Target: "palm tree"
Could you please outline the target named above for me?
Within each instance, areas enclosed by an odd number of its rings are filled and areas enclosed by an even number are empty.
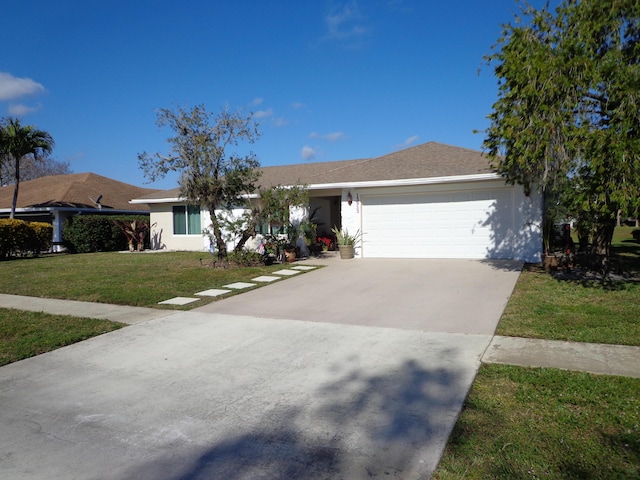
[[[26,157],[30,157],[36,160],[40,160],[41,156],[51,152],[55,142],[49,133],[38,129],[32,126],[22,126],[18,118],[9,118],[0,129],[0,155],[4,162],[10,162],[14,172],[14,190],[10,218],[14,219],[18,195],[20,176],[20,162]]]

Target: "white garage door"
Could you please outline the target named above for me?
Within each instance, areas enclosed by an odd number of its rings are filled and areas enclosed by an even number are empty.
[[[494,190],[449,192],[422,194],[362,196],[363,256],[389,258],[491,258],[496,245],[502,241],[495,232],[510,230],[513,222],[512,189],[507,188]]]

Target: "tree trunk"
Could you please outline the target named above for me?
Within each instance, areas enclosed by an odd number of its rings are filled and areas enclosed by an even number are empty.
[[[616,223],[615,219],[611,220],[603,221],[595,225],[592,244],[592,252],[596,255],[603,255],[608,257],[610,253],[610,248]]]
[[[235,247],[233,251],[241,251],[248,240],[256,235],[257,221],[256,217],[252,215],[251,223],[242,233],[242,235],[239,241]]]
[[[586,254],[589,248],[589,227],[582,222],[578,221],[576,227],[578,238],[579,245],[578,248],[578,252]]]
[[[218,259],[221,260],[225,259],[228,255],[226,243],[223,238],[220,226],[217,218],[215,213],[215,209],[214,205],[209,207],[210,218],[215,240],[216,240],[216,247],[218,251]]]
[[[616,224],[616,218],[602,219],[595,225],[592,242],[591,255],[594,264],[599,267],[604,275],[609,274],[609,266],[610,248],[614,231]]]
[[[15,158],[15,172],[14,176],[15,182],[12,203],[10,215],[10,219],[15,219],[15,212],[17,203],[19,186],[20,178],[20,171],[19,167],[20,167],[19,159]]]

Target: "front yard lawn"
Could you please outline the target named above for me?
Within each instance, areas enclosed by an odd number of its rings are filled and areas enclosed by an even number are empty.
[[[240,281],[247,282],[252,278],[287,267],[280,265],[263,266],[240,268],[213,268],[209,266],[213,257],[208,253],[194,252],[130,253],[107,252],[103,253],[47,255],[40,258],[29,258],[0,262],[0,293],[137,306],[158,307],[157,303],[177,296],[192,296],[197,292]],[[161,308],[190,309],[211,302],[212,297],[207,297],[183,307],[165,306]]]
[[[557,279],[546,273],[537,265],[527,265],[521,275],[496,331],[497,335],[597,343],[632,345],[640,345],[640,314],[638,310],[640,303],[640,282],[631,281],[621,282],[578,281]]]
[[[124,324],[103,320],[75,317],[63,315],[52,315],[39,312],[31,312],[0,308],[0,366],[40,354],[108,332],[121,328]]]
[[[462,413],[450,438],[443,457],[432,479],[437,480],[534,479],[640,479],[640,379],[594,375],[550,369],[534,369],[497,365],[482,365]]]
[[[553,276],[548,274],[538,265],[526,265],[517,283],[496,331],[497,335],[572,341],[640,346],[640,316],[637,309],[640,304],[640,245],[633,240],[631,227],[616,228],[612,251],[612,263],[615,267],[609,280],[603,281],[592,275],[584,275],[579,268],[574,269],[574,274],[565,275],[562,271]]]

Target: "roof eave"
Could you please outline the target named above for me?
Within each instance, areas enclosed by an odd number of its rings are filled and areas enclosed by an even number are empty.
[[[319,184],[311,184],[306,187],[311,190],[345,188],[359,188],[382,187],[411,186],[418,185],[441,184],[496,180],[503,178],[499,175],[494,173],[486,173],[481,174],[450,176],[423,178],[396,179],[392,180],[363,181],[349,182],[343,182]]]
[[[489,181],[503,178],[495,173],[484,173],[482,174],[448,176],[424,178],[417,178],[386,180],[345,182],[311,184],[307,185],[307,189],[314,190],[349,188],[393,187],[438,184],[446,184],[479,181]],[[154,204],[181,203],[186,201],[186,198],[176,197],[166,197],[168,198],[148,199],[134,199],[129,201],[130,204]],[[243,198],[259,198],[258,194],[242,195]]]
[[[15,209],[15,213],[26,213],[49,212],[55,211],[76,212],[100,213],[129,214],[144,214],[150,212],[147,210],[138,210],[116,209],[100,209],[77,207],[64,207],[49,206],[45,207],[20,207]],[[0,208],[0,213],[10,213],[12,209],[8,208]]]

